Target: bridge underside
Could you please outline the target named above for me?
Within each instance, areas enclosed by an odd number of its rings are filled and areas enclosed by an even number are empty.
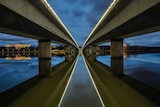
[[[151,8],[142,13],[137,16],[133,18],[121,25],[107,33],[103,35],[97,39],[93,41],[90,45],[95,44],[104,43],[110,41],[111,38],[126,38],[134,36],[138,36],[139,35],[153,32],[158,31],[160,31],[160,16],[159,12],[160,8],[160,3],[157,4]],[[104,25],[103,27],[102,25],[108,23],[106,19],[98,29],[103,29]]]
[[[55,35],[51,32],[36,24],[29,20],[24,17],[23,17],[9,9],[2,5],[0,5],[0,18],[1,16],[0,23],[0,32],[2,33],[6,33],[20,36],[36,39],[49,39],[54,41],[55,42],[63,44],[67,44],[69,43],[65,40]]]

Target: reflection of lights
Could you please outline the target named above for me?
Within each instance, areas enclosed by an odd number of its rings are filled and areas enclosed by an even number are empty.
[[[4,58],[7,60],[30,60],[32,58],[30,57],[18,56],[17,56],[13,58],[9,57]]]
[[[128,48],[129,47],[127,43],[124,43],[123,46],[124,50],[126,51]]]
[[[28,57],[19,55],[14,55],[16,56],[12,57],[9,56],[4,59],[8,60],[30,60],[31,58],[32,57]]]
[[[123,53],[123,57],[125,60],[128,56],[127,52],[124,51]]]
[[[125,43],[122,45],[125,47],[127,47],[127,44]]]
[[[128,44],[124,43],[123,46],[124,51],[123,52],[123,57],[125,60],[128,56],[127,49],[128,51]]]
[[[52,50],[52,54],[56,55],[61,54],[65,54],[65,50],[61,50],[56,49]]]

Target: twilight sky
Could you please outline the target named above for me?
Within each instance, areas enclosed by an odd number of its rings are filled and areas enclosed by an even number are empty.
[[[75,39],[79,46],[82,46],[87,37],[95,26],[106,10],[113,0],[47,0],[47,1],[56,13],[67,28]],[[138,37],[138,40],[137,37],[136,37],[128,39],[125,39],[125,42],[132,44],[130,45],[135,45],[156,46],[160,46],[160,32],[154,32],[156,33],[147,34],[143,36]],[[7,34],[4,34],[0,33],[0,46],[4,46],[6,44],[26,43],[28,43],[32,45],[33,46],[37,46],[37,40],[29,39],[15,36],[11,36]]]
[[[87,37],[99,20],[102,16],[113,0],[47,0],[47,1],[59,17],[70,32],[75,39],[77,41],[78,45],[82,46]]]

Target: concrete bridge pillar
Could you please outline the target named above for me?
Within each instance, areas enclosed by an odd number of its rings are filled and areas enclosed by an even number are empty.
[[[91,49],[91,58],[94,62],[96,59],[96,46],[92,46]]]
[[[72,58],[71,53],[71,46],[70,45],[66,45],[65,48],[65,60],[66,62],[71,61],[71,56]]]
[[[89,55],[89,47],[85,47],[87,48],[83,49],[83,53],[87,56]]]
[[[78,55],[78,51],[73,45],[71,48],[71,55],[72,57],[76,57],[77,53]]]
[[[116,75],[119,76],[123,75],[123,39],[116,38],[118,39],[114,38],[116,39],[111,39],[111,46],[110,50],[111,54],[111,72]]]
[[[43,39],[45,40],[39,40],[38,43],[38,48],[39,62],[39,75],[42,76],[49,76],[50,75],[52,71],[51,58],[52,54],[51,53],[51,40],[47,39]]]
[[[90,46],[86,48],[85,47],[84,54],[88,57],[93,61],[96,60],[96,46]]]
[[[75,47],[70,45],[66,45],[65,48],[65,61],[71,61],[73,57],[74,59],[78,53],[78,51]]]

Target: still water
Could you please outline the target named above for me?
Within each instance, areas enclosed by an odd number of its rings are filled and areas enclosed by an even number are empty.
[[[89,77],[89,72],[86,67],[84,60],[84,59],[81,55],[78,57],[77,64],[76,63],[75,68],[67,89],[65,93],[64,97],[61,103],[60,107],[102,107],[102,105],[98,95],[95,88],[93,84],[90,75]]]
[[[148,54],[143,54],[131,55],[124,58],[124,74],[129,76],[148,85],[156,89],[160,90],[160,53],[146,53]],[[108,66],[111,66],[110,61],[110,55],[106,55],[108,56],[99,56],[98,55],[97,60],[103,63]]]
[[[29,57],[31,58],[27,58],[19,60],[4,58],[0,58],[0,93],[5,91],[6,90],[19,84],[37,75],[38,75],[39,70],[38,67],[38,57],[31,57],[33,58]],[[64,61],[64,57],[52,57],[52,66],[54,66]]]
[[[148,54],[143,54],[131,55],[124,58],[124,74],[125,74],[137,80],[149,85],[150,86],[159,90],[160,90],[160,53],[146,53]],[[33,57],[27,60],[11,60],[4,58],[0,58],[0,93],[25,81],[37,75],[39,70],[38,69],[38,57]],[[108,66],[112,66],[110,64],[110,55],[105,55],[107,56],[97,56],[97,60],[103,63]],[[52,57],[52,66],[54,66],[64,61],[64,57]]]

